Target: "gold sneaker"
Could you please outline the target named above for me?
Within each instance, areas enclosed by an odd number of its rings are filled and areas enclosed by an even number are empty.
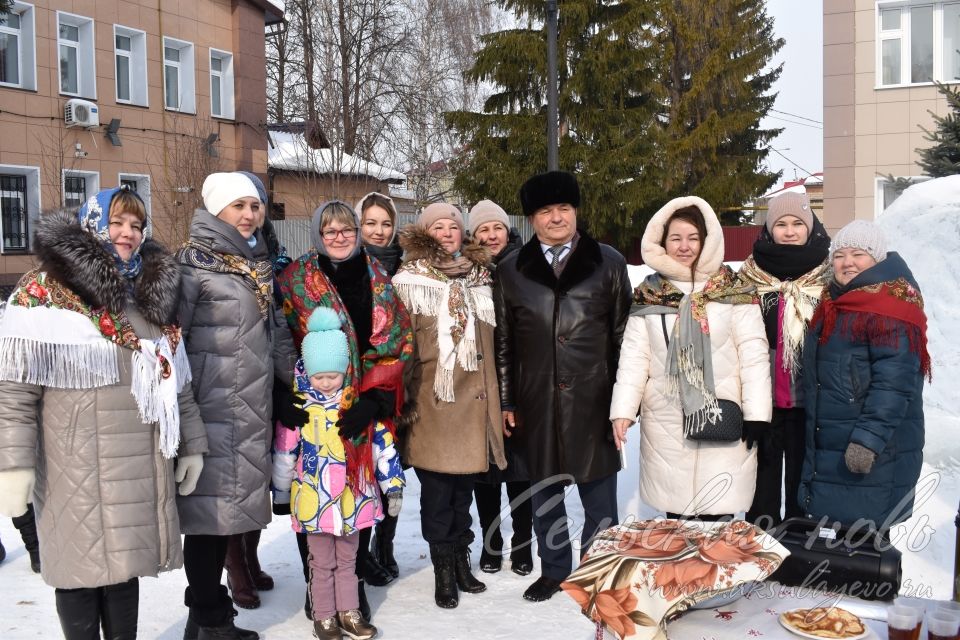
[[[337,616],[332,616],[327,618],[320,620],[314,622],[314,635],[320,640],[342,640],[342,633],[339,626]]]
[[[369,640],[375,637],[378,633],[377,628],[364,619],[358,609],[338,612],[340,630],[350,638],[354,640]]]

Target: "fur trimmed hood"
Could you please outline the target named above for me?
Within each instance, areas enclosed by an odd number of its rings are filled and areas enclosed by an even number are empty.
[[[37,225],[35,239],[35,248],[41,267],[52,278],[68,287],[93,308],[106,308],[113,312],[122,310],[128,298],[128,282],[116,268],[113,257],[93,235],[83,231],[75,215],[62,209],[42,215]],[[178,306],[180,273],[173,256],[160,244],[147,238],[140,249],[143,266],[141,274],[134,280],[133,297],[138,309],[149,322],[158,325],[172,324],[175,320]]]
[[[415,224],[409,224],[399,232],[399,243],[404,252],[404,261],[412,261],[425,259],[432,264],[438,265],[451,259],[450,255],[422,226]],[[461,249],[462,256],[474,264],[489,267],[491,263],[490,250],[469,240],[464,240]]]
[[[702,244],[700,258],[696,271],[696,282],[705,281],[721,267],[724,255],[724,241],[722,229],[718,218],[711,206],[704,200],[694,195],[671,199],[653,216],[647,225],[641,240],[641,255],[644,263],[666,278],[675,281],[690,282],[690,269],[666,254],[666,250],[660,243],[667,221],[674,212],[691,205],[696,206],[702,214],[706,225],[707,235]]]

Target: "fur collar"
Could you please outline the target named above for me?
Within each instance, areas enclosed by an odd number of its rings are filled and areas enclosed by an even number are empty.
[[[98,239],[82,230],[76,217],[71,213],[60,210],[43,215],[36,227],[35,248],[42,268],[50,277],[71,289],[93,308],[106,308],[113,312],[121,311],[126,303],[128,295],[127,281],[115,267],[113,256],[104,248]],[[172,324],[175,320],[178,300],[180,273],[173,256],[157,242],[146,239],[140,251],[143,264],[142,273],[134,280],[133,296],[136,306],[146,319],[156,325]]]
[[[546,259],[536,234],[517,252],[516,267],[524,276],[549,288],[566,292],[588,278],[594,271],[602,265],[603,259],[600,244],[587,234],[585,230],[580,229],[577,244],[558,280]]]
[[[723,261],[724,253],[723,231],[718,218],[710,205],[704,200],[695,196],[687,196],[673,199],[664,205],[651,219],[647,225],[641,240],[641,255],[644,263],[667,279],[682,282],[690,282],[691,278],[690,269],[666,254],[664,247],[660,245],[666,222],[675,211],[694,204],[702,213],[706,224],[707,236],[702,246],[700,258],[696,272],[696,282],[704,282],[719,269]]]
[[[450,256],[434,238],[424,229],[420,226],[415,224],[408,224],[399,234],[400,247],[404,250],[404,261],[413,261],[425,259],[431,264],[437,265],[450,261]],[[481,266],[489,266],[491,262],[490,252],[487,248],[474,243],[466,239],[461,248],[462,255],[472,263]]]

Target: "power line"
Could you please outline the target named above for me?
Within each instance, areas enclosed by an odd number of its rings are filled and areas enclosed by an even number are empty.
[[[822,130],[824,127],[820,126],[798,122],[776,116],[768,115],[765,117],[772,119],[792,124],[794,125],[807,127]]]
[[[795,114],[770,108],[769,111],[811,122],[821,125],[824,123],[822,121],[809,118]]]
[[[786,156],[781,152],[777,149],[771,146],[767,145],[767,149],[775,152],[776,153],[788,162],[799,169],[805,173],[809,176],[813,176],[814,174],[801,166]]]

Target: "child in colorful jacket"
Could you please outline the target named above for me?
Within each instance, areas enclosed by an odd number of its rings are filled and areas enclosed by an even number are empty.
[[[359,640],[375,637],[378,630],[360,615],[355,565],[360,529],[372,527],[384,517],[384,511],[374,481],[379,483],[390,515],[399,514],[405,481],[393,435],[385,423],[375,422],[372,442],[362,443],[342,438],[336,425],[343,393],[344,377],[349,358],[346,334],[341,331],[341,320],[334,309],[318,307],[311,314],[295,372],[294,390],[304,401],[303,409],[310,415],[307,424],[295,429],[278,428],[275,435],[273,483],[275,504],[289,503],[293,530],[306,533],[310,554],[310,598],[317,638],[340,640],[342,633]]]

